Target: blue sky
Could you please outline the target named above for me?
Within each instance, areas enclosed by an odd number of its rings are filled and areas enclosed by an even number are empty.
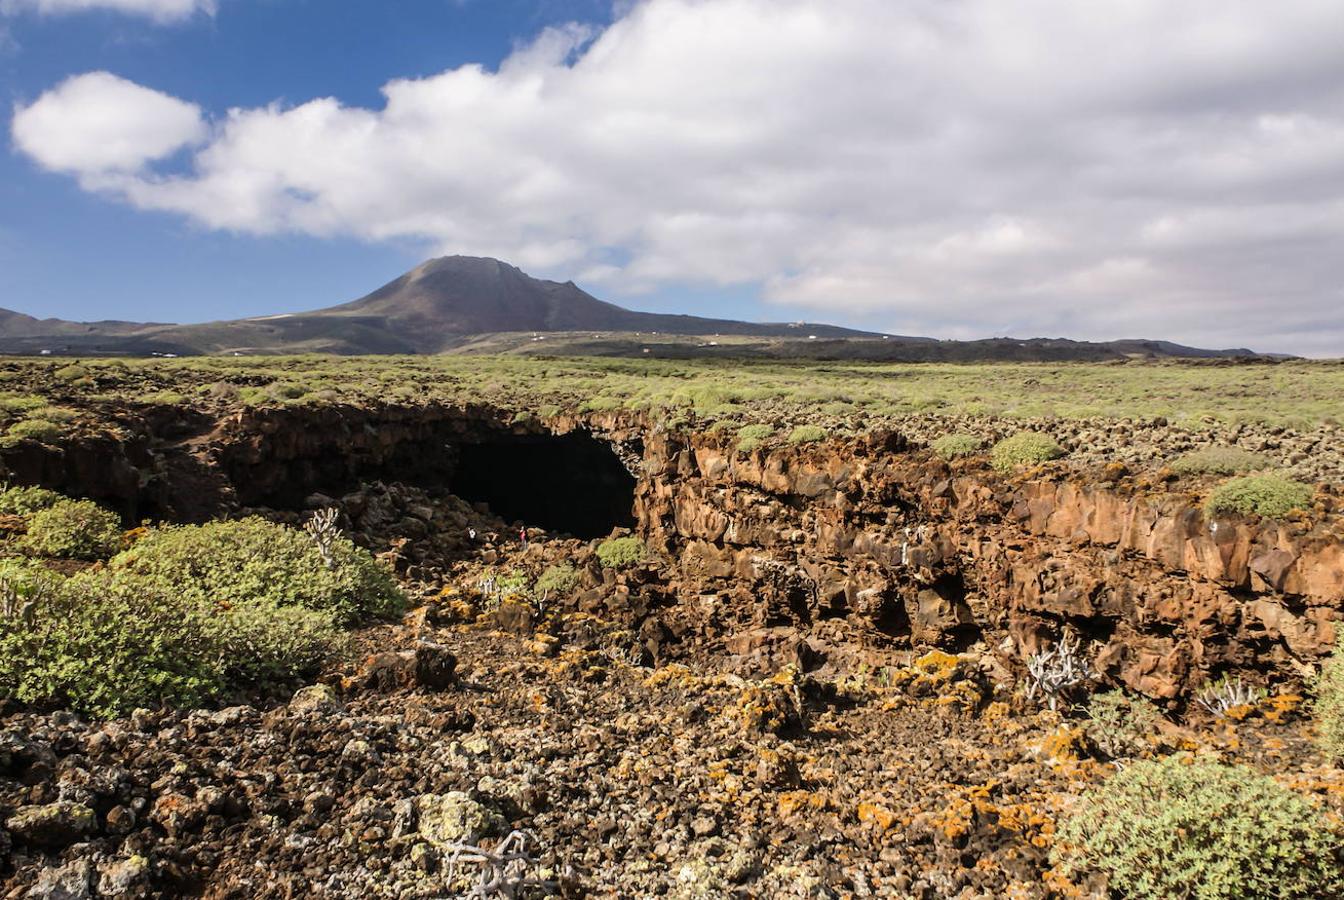
[[[0,154],[0,305],[40,316],[192,321],[314,308],[356,298],[430,256],[454,253],[499,256],[538,276],[574,280],[598,296],[636,308],[772,320],[812,319],[934,337],[1038,336],[1163,338],[1199,345],[1344,356],[1344,21],[1335,0],[1096,0],[902,0],[414,0],[0,0],[0,86],[9,102],[5,152]]]
[[[377,105],[380,86],[392,78],[423,76],[466,63],[496,66],[517,44],[551,25],[576,19],[597,23],[610,21],[611,4],[600,0],[412,0],[391,16],[384,0],[236,0],[215,13],[167,25],[109,10],[53,16],[27,12],[0,19],[10,38],[0,45],[0,84],[7,106],[28,102],[69,75],[102,69],[199,103],[218,113],[233,107],[334,96],[352,104]],[[358,297],[416,265],[429,251],[423,241],[403,240],[385,243],[294,235],[258,237],[208,230],[174,215],[134,210],[85,192],[67,178],[47,172],[8,146],[0,159],[0,306],[37,316],[84,320],[107,318],[164,321],[197,321],[322,307]]]

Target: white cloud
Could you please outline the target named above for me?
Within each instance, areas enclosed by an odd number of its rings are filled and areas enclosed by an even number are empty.
[[[198,13],[213,15],[216,10],[216,0],[0,0],[0,13],[11,14],[23,11],[29,11],[44,15],[64,15],[99,10],[111,11],[128,15],[144,16],[161,23],[182,21]]]
[[[123,185],[146,165],[207,137],[207,126],[198,107],[103,71],[72,77],[15,112],[11,132],[16,146],[47,169],[78,174],[87,186]]]
[[[1062,0],[644,0],[598,34],[577,25],[545,32],[493,72],[474,65],[385,85],[381,109],[350,108],[333,99],[228,111],[183,174],[136,166],[197,138],[191,106],[164,106],[164,141],[113,167],[99,153],[99,121],[44,96],[16,116],[15,138],[26,153],[138,208],[175,211],[205,226],[261,234],[285,232],[424,241],[428,250],[496,255],[548,275],[577,276],[612,298],[668,285],[760,285],[765,298],[831,317],[851,314],[887,327],[943,334],[1041,333],[1091,337],[1134,335],[1344,353],[1344,323],[1337,314],[1344,271],[1344,24],[1334,0],[1186,0],[1119,0],[1082,4]],[[50,114],[21,140],[19,124],[44,105]],[[145,120],[123,133],[149,134]]]

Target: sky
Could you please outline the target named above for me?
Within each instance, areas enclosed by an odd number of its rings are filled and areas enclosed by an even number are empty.
[[[0,307],[70,319],[198,321],[317,308],[359,297],[428,257],[455,253],[494,256],[633,308],[774,321],[803,319],[945,338],[1056,336],[1098,340],[1139,337],[1318,356],[1344,356],[1344,16],[1332,0],[735,0],[0,0],[0,90],[9,101],[0,169]]]

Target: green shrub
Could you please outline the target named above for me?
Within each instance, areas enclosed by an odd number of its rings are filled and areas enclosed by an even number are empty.
[[[552,597],[563,597],[572,593],[577,587],[579,583],[579,575],[572,565],[565,563],[548,567],[538,579],[534,587],[534,591],[539,594],[545,594]]]
[[[600,545],[596,551],[601,567],[611,569],[622,569],[627,568],[641,561],[645,554],[646,549],[643,543],[639,538],[632,536],[608,539]]]
[[[24,486],[20,487],[7,487],[0,491],[0,513],[5,514],[26,516],[47,508],[63,498],[59,493],[36,486]]]
[[[99,575],[70,579],[31,608],[27,616],[0,618],[0,693],[30,704],[67,706],[82,712],[110,716],[138,707],[155,707],[167,702],[198,704],[218,694],[224,686],[219,667],[220,651],[209,609],[200,599],[187,598],[160,585],[113,579]]]
[[[939,438],[932,443],[931,447],[936,454],[945,459],[951,459],[973,455],[983,447],[983,441],[974,435],[963,433],[952,433]]]
[[[757,448],[764,441],[771,437],[774,433],[774,428],[766,424],[751,424],[738,429],[738,437],[737,448],[743,452],[749,452]]]
[[[1093,695],[1088,705],[1085,732],[1092,744],[1112,759],[1136,755],[1149,748],[1151,737],[1155,734],[1162,715],[1152,703],[1143,698],[1133,698],[1120,689]]]
[[[1173,461],[1170,466],[1173,471],[1181,475],[1204,474],[1232,475],[1271,467],[1271,462],[1261,455],[1235,447],[1209,447],[1184,454]]]
[[[0,412],[15,414],[24,414],[47,406],[47,402],[44,398],[34,395],[24,395],[8,394],[0,397]]]
[[[1249,768],[1179,755],[1156,761],[1137,761],[1084,795],[1056,832],[1055,862],[1073,874],[1090,871],[1106,874],[1111,895],[1139,900],[1165,900],[1181,896],[1201,900],[1251,900],[1255,898],[1332,898],[1344,889],[1340,836],[1308,800]]]
[[[91,501],[62,499],[31,515],[21,546],[29,552],[46,556],[80,559],[99,559],[112,555],[120,548],[123,534],[119,517]]]
[[[275,607],[295,606],[332,612],[338,622],[347,623],[368,617],[393,615],[403,609],[406,601],[390,571],[370,554],[341,535],[331,542],[332,565],[326,565],[313,540],[306,533],[254,517],[238,520],[214,522],[198,526],[167,526],[154,529],[109,563],[112,569],[151,577],[177,590],[228,606],[249,602]]]
[[[232,685],[247,685],[267,689],[309,678],[318,674],[326,663],[349,652],[350,640],[338,627],[331,613],[294,606],[273,606],[263,602],[241,604],[219,614],[213,625],[222,653],[222,677]]]
[[[90,377],[90,370],[80,364],[73,364],[57,369],[54,373],[55,377],[67,382],[73,382]]]
[[[606,412],[618,410],[623,406],[622,402],[619,398],[603,397],[599,396],[584,401],[579,405],[578,410],[581,413],[596,412]]]
[[[1314,709],[1319,731],[1319,741],[1323,750],[1333,759],[1344,759],[1344,634],[1340,634],[1334,653],[1323,665],[1316,683]]]
[[[16,574],[12,564],[0,565],[0,586],[19,584],[32,594],[35,583],[44,589],[22,615],[0,618],[0,694],[31,704],[64,706],[99,716],[114,716],[138,707],[156,707],[164,704],[197,705],[241,689],[270,691],[316,674],[326,662],[349,645],[328,612],[250,602],[224,608],[197,594],[178,591],[156,579],[105,570],[92,570],[63,581],[29,572]]]
[[[1020,432],[996,443],[990,451],[992,466],[1002,472],[1010,471],[1022,465],[1036,464],[1064,456],[1064,450],[1048,435],[1037,432]]]
[[[8,427],[4,436],[0,441],[0,445],[7,446],[13,446],[24,440],[32,440],[44,443],[52,442],[59,438],[63,432],[61,426],[49,420],[40,418],[31,418],[16,422]]]
[[[1306,507],[1311,501],[1314,491],[1311,486],[1276,475],[1254,475],[1231,479],[1216,487],[1210,494],[1206,504],[1206,511],[1210,515],[1240,514],[1244,515],[1255,514],[1270,518],[1282,518],[1293,510]]]
[[[827,435],[826,429],[816,425],[803,425],[795,428],[789,435],[787,439],[790,444],[797,444],[819,442],[824,440]]]

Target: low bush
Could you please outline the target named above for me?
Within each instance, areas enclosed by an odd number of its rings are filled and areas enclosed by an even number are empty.
[[[123,533],[119,516],[90,501],[61,499],[32,514],[20,546],[27,551],[38,555],[77,559],[97,559],[109,557],[120,549]]]
[[[226,608],[195,594],[177,591],[158,580],[106,570],[93,570],[62,581],[47,576],[39,602],[26,604],[21,614],[0,617],[0,695],[41,706],[63,706],[97,716],[114,716],[138,707],[156,707],[164,704],[197,705],[239,690],[270,690],[313,675],[334,655],[343,652],[348,644],[329,613],[249,602]],[[15,585],[32,589],[39,575],[0,566],[0,595]]]
[[[331,613],[292,606],[275,606],[264,603],[246,603],[223,612],[214,624],[216,637],[222,650],[222,676],[229,685],[243,685],[268,690],[277,685],[293,683],[317,675],[325,663],[348,652],[350,644],[348,637],[340,630]]]
[[[634,565],[642,560],[646,551],[645,545],[639,538],[632,536],[608,539],[600,544],[596,552],[602,567],[610,569],[624,569]]]
[[[49,443],[59,438],[63,432],[61,426],[47,419],[39,418],[29,418],[14,423],[9,426],[0,441],[0,445],[7,446],[13,446],[25,440],[31,440],[43,443]]]
[[[35,486],[16,486],[0,489],[0,514],[27,516],[51,506],[64,498],[57,492]]]
[[[1271,467],[1271,462],[1259,454],[1234,447],[1208,447],[1181,455],[1170,464],[1170,469],[1181,475],[1200,474],[1234,475]]]
[[[963,433],[952,433],[939,438],[932,443],[931,449],[939,456],[947,460],[973,455],[983,447],[983,441],[974,435]]]
[[[1205,900],[1250,900],[1254,898],[1332,898],[1344,889],[1344,871],[1341,867],[1341,836],[1310,801],[1251,769],[1178,754],[1158,761],[1137,761],[1086,794],[1058,828],[1053,861],[1069,873],[1100,872],[1107,877],[1110,894],[1138,900],[1163,900],[1177,896]]]
[[[79,577],[67,580],[22,616],[0,618],[0,693],[30,704],[66,706],[82,712],[110,716],[138,707],[155,707],[168,702],[196,704],[218,694],[223,686],[214,624],[207,605],[156,585],[98,577]]]
[[[1035,464],[1062,457],[1065,453],[1055,440],[1048,435],[1037,432],[1020,432],[996,443],[990,451],[992,467],[1002,472],[1010,471],[1020,466]]]
[[[579,583],[579,575],[572,565],[566,563],[548,567],[538,579],[534,587],[534,592],[539,595],[544,595],[552,597],[564,597],[572,593],[577,587]]]
[[[739,428],[737,432],[738,439],[737,444],[737,449],[743,452],[749,452],[755,449],[774,434],[774,427],[766,424],[751,424]]]
[[[1131,697],[1121,690],[1114,690],[1093,695],[1088,705],[1085,732],[1091,743],[1111,759],[1137,755],[1150,747],[1150,740],[1157,730],[1162,715],[1152,703],[1143,698]]]
[[[329,547],[331,562],[329,566],[308,534],[254,517],[244,519],[214,522],[196,526],[166,526],[152,529],[129,549],[110,560],[111,570],[147,576],[175,590],[227,606],[248,603],[269,607],[295,606],[331,613],[342,625],[366,618],[392,615],[403,611],[406,600],[389,569],[342,535],[332,538]]]
[[[47,401],[42,397],[34,395],[4,394],[0,396],[0,412],[12,414],[25,414],[41,408],[47,406]]]
[[[1340,635],[1334,653],[1323,665],[1315,686],[1314,710],[1319,730],[1319,741],[1323,751],[1335,760],[1344,759],[1344,635]]]
[[[802,425],[793,429],[787,439],[790,444],[798,444],[818,442],[823,441],[827,436],[827,431],[823,427],[815,425]]]
[[[1244,515],[1256,514],[1269,518],[1282,518],[1295,509],[1305,508],[1311,501],[1314,491],[1311,486],[1276,475],[1252,475],[1232,479],[1216,487],[1210,494],[1206,503],[1206,510],[1209,515],[1239,514]]]

